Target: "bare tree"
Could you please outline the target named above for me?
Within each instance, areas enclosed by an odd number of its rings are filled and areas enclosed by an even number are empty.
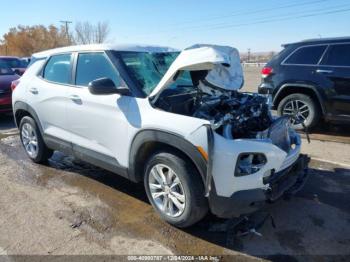
[[[83,22],[78,22],[75,27],[75,34],[74,39],[77,44],[87,44],[98,43],[102,43],[106,41],[109,35],[110,31],[109,24],[106,22],[99,22],[95,25],[94,25],[87,21]]]
[[[95,42],[98,43],[102,43],[106,41],[109,35],[110,31],[109,25],[108,22],[98,22],[95,29]]]

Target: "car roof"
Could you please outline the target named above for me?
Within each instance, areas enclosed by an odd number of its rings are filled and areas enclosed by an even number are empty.
[[[350,42],[350,36],[346,36],[348,37],[340,37],[324,38],[308,39],[297,42],[294,42],[281,45],[284,47],[291,45],[297,45],[314,44],[318,44],[331,43],[335,43]]]
[[[169,47],[150,45],[125,44],[118,44],[120,45],[112,44],[93,44],[89,45],[78,45],[59,48],[48,50],[41,52],[33,54],[34,57],[38,58],[43,57],[47,57],[55,54],[71,52],[84,51],[99,51],[110,50],[118,51],[141,52],[146,52],[151,53],[158,52],[156,53],[165,52],[175,52],[180,50]]]

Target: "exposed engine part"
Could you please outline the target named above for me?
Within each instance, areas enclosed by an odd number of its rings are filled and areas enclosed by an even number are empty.
[[[235,86],[235,88],[230,88],[229,83],[242,85],[243,81],[240,77],[240,72],[237,68],[229,72],[237,70],[237,77],[230,80],[224,79],[220,79],[220,73],[215,77],[209,77],[209,74],[214,72],[205,70],[190,71],[191,80],[193,85],[178,85],[176,89],[170,88],[164,91],[157,101],[156,106],[168,111],[204,119],[210,121],[211,127],[214,131],[228,139],[249,138],[258,138],[260,132],[267,130],[271,125],[273,121],[269,108],[268,102],[266,97],[258,94],[248,93],[242,93],[237,90],[240,86]],[[208,76],[211,81],[208,81]]]
[[[263,131],[269,128],[272,122],[272,118],[265,97],[255,94],[249,94],[234,92],[230,92],[230,96],[223,92],[221,96],[214,96],[206,94],[197,99],[197,103],[193,115],[195,117],[206,119],[210,121],[214,130],[228,139],[247,138],[256,138],[258,132]]]

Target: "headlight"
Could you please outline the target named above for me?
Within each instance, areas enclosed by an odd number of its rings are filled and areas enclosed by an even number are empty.
[[[266,164],[267,160],[265,155],[261,153],[242,153],[244,154],[240,154],[237,160],[235,172],[235,176],[237,177],[244,176],[256,173],[257,172]]]

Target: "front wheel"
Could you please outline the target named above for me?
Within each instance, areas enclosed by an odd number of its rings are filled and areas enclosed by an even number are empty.
[[[301,130],[303,129],[303,124],[308,128],[312,128],[319,122],[321,115],[319,106],[316,103],[310,96],[303,94],[298,93],[296,94],[292,94],[285,97],[279,104],[277,110],[278,115],[283,116],[281,115],[291,116],[291,125],[294,129]]]
[[[173,225],[182,228],[190,226],[202,219],[208,211],[208,204],[204,194],[204,186],[199,174],[192,164],[175,154],[163,152],[159,152],[151,157],[146,166],[144,181],[146,192],[150,202],[156,211],[164,220]]]

